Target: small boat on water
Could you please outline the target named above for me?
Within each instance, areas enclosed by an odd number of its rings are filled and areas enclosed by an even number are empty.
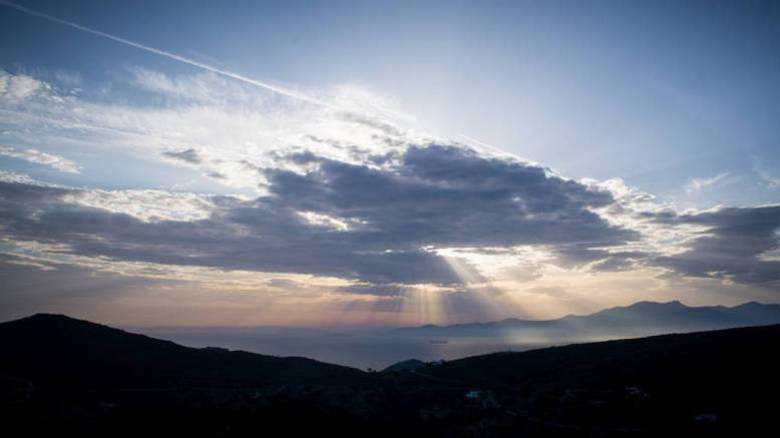
[[[446,340],[430,339],[429,342],[431,344],[446,344],[449,342]]]

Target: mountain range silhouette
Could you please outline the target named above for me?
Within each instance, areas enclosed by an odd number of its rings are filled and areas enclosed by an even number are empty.
[[[455,337],[497,337],[540,342],[581,341],[601,339],[614,339],[675,332],[679,333],[780,323],[780,305],[751,302],[731,307],[719,306],[687,306],[678,301],[662,302],[641,301],[628,306],[611,308],[587,315],[571,315],[551,320],[525,320],[512,318],[494,322],[463,324],[444,326],[430,325],[397,329],[398,335],[428,337],[445,339]]]

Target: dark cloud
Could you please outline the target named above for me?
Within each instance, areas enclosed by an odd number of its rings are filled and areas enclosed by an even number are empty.
[[[762,259],[761,255],[780,248],[780,238],[777,233],[780,228],[780,206],[763,206],[759,207],[725,208],[708,212],[675,216],[666,214],[657,220],[667,224],[690,224],[703,226],[707,229],[690,243],[688,250],[684,253],[655,259],[655,263],[688,276],[699,277],[709,277],[729,279],[739,283],[775,286],[780,285],[780,261]]]
[[[391,124],[387,123],[375,118],[364,116],[352,111],[339,112],[338,117],[345,121],[363,125],[373,128],[389,136],[398,137],[402,136],[403,134],[399,129]]]
[[[404,290],[403,285],[393,284],[382,284],[362,283],[358,283],[353,285],[342,287],[340,290],[354,294],[364,294],[380,296],[398,296],[402,294]]]
[[[382,170],[331,160],[319,159],[317,169],[303,175],[281,170],[269,172],[270,189],[277,199],[293,209],[319,212],[333,216],[359,219],[368,224],[368,229],[352,233],[351,238],[364,244],[391,247],[419,248],[427,245],[440,246],[506,246],[526,244],[577,244],[589,247],[616,245],[639,237],[636,233],[610,225],[590,209],[609,205],[613,200],[610,192],[593,190],[579,183],[550,175],[543,168],[518,162],[484,158],[466,149],[435,145],[427,147],[413,147],[407,150],[395,170]]]
[[[202,158],[196,150],[192,148],[176,152],[170,151],[161,153],[166,157],[186,162],[192,164],[199,164],[203,162]]]
[[[187,222],[164,221],[144,222],[132,216],[61,201],[64,194],[80,192],[76,190],[7,183],[0,184],[0,226],[11,239],[66,244],[72,253],[126,260],[276,272],[304,273],[354,279],[373,285],[428,283],[455,285],[462,281],[444,260],[426,248],[462,246],[475,247],[508,247],[518,245],[542,245],[557,253],[562,262],[578,264],[605,257],[604,249],[639,238],[636,232],[610,225],[592,210],[615,202],[610,194],[551,174],[543,168],[516,161],[483,157],[468,149],[434,145],[410,148],[394,159],[392,167],[377,169],[323,158],[308,152],[285,158],[309,165],[309,172],[302,174],[280,169],[264,170],[270,195],[247,202],[228,197],[213,198],[216,207],[209,219]],[[347,225],[347,229],[309,221],[300,213],[307,212]],[[391,290],[382,286],[379,295]]]

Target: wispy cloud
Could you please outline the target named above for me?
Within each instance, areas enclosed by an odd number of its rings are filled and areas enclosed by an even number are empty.
[[[226,77],[268,90],[278,94],[293,98],[310,103],[331,108],[337,108],[332,104],[291,89],[260,81],[241,75],[172,53],[87,27],[40,12],[8,1],[0,0],[0,5],[4,5],[30,15],[38,17],[67,26],[123,44],[143,50]]]
[[[6,101],[13,102],[21,101],[33,95],[39,90],[44,87],[43,83],[27,75],[22,74],[16,75],[9,75],[0,69],[0,98]]]
[[[290,99],[282,105],[261,91],[242,83],[230,81],[211,73],[172,76],[141,69],[130,69],[132,76],[127,85],[155,94],[157,104],[134,106],[90,100],[84,97],[65,94],[47,82],[31,78],[39,90],[23,99],[0,99],[0,131],[4,137],[16,139],[43,149],[48,145],[66,144],[107,157],[119,151],[147,160],[157,157],[166,163],[197,170],[222,186],[260,191],[265,181],[257,169],[281,164],[273,156],[289,149],[310,150],[321,156],[352,162],[370,155],[384,154],[394,149],[399,150],[420,136],[412,136],[386,119],[370,113],[358,118],[355,112],[343,112],[306,104]],[[339,104],[350,107],[365,107],[362,103],[374,99],[368,94],[343,93],[338,89],[328,94]],[[0,69],[0,79],[16,83],[22,75],[6,73]]]
[[[690,196],[698,195],[702,191],[709,188],[728,184],[735,179],[730,178],[730,172],[725,172],[709,178],[694,178],[689,181],[685,188],[685,192]]]
[[[754,158],[753,170],[766,185],[770,188],[775,189],[780,188],[780,177],[773,175],[761,166],[756,158]]]
[[[80,173],[80,167],[74,162],[65,158],[60,156],[39,151],[35,149],[18,149],[8,146],[0,145],[0,155],[1,155],[51,167],[60,171],[70,173]]]

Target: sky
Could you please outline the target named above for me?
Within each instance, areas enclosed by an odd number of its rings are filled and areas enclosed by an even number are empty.
[[[749,301],[780,302],[780,61],[780,4],[771,1],[325,2],[0,1],[0,320],[54,311],[107,323],[142,326],[389,326],[497,320],[508,317],[551,318],[645,300],[678,300],[691,305],[733,305]]]

